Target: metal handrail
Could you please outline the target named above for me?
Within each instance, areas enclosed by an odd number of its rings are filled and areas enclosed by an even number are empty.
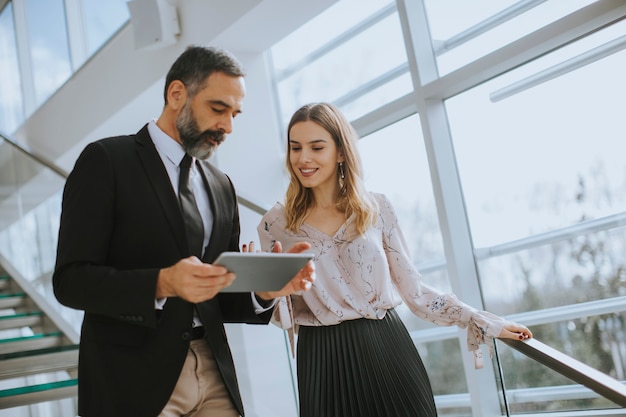
[[[65,170],[46,158],[40,155],[28,147],[21,145],[16,141],[0,131],[0,138],[28,157],[38,162],[56,173],[67,180],[69,173]],[[238,196],[238,202],[243,206],[259,214],[264,214],[267,210],[248,199],[239,195]]]
[[[510,339],[498,339],[502,342],[532,359],[542,364],[567,377],[573,381],[586,387],[606,398],[623,407],[626,407],[626,385],[610,376],[599,371],[563,353],[552,348],[533,338],[522,341]]]
[[[11,138],[7,135],[1,132],[0,133],[0,138],[18,150],[25,155],[38,162],[56,173],[62,177],[67,179],[68,172],[61,168],[57,165],[43,156],[29,148],[20,144],[15,140]]]

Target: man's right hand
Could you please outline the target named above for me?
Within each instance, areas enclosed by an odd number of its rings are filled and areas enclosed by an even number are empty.
[[[195,255],[181,260],[173,266],[166,268],[160,270],[157,283],[156,298],[179,297],[187,301],[194,303],[198,303],[213,298],[224,288],[229,286],[235,278],[235,273],[229,273],[225,267],[208,264],[201,262]]]

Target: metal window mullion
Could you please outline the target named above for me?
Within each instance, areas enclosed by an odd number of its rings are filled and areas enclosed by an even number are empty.
[[[520,404],[524,405],[530,403],[551,402],[571,400],[592,399],[596,399],[601,398],[601,396],[583,385],[576,384],[574,385],[565,385],[530,388],[520,388],[508,390],[511,404]],[[576,416],[581,417],[606,416],[625,416],[624,411],[619,411],[616,409],[588,409],[581,411],[574,411],[556,412],[550,411],[548,415],[552,417],[572,417]],[[437,406],[441,409],[454,409],[462,407],[468,407],[470,402],[469,394],[445,394],[435,396]],[[534,413],[527,414],[515,413],[516,417],[537,417],[538,414]]]
[[[508,315],[505,317],[511,321],[523,323],[529,326],[536,326],[557,323],[572,320],[577,320],[582,318],[623,312],[623,306],[626,305],[626,296],[620,296],[608,299],[591,301],[527,312]],[[456,336],[456,332],[454,328],[450,327],[437,327],[410,331],[410,335],[415,343],[427,343],[452,339]]]
[[[16,42],[18,62],[20,71],[21,86],[23,101],[24,119],[28,118],[37,108],[37,103],[32,61],[30,51],[31,44],[28,29],[25,0],[13,0],[13,14]]]
[[[373,133],[414,114],[417,113],[417,108],[413,93],[412,92],[376,109],[357,119],[351,121],[351,123],[359,135],[359,137],[364,137]]]
[[[578,55],[572,58],[520,80],[498,90],[493,92],[489,96],[492,103],[497,102],[554,79],[585,66],[589,65],[599,60],[621,51],[626,48],[626,35],[625,35],[592,49]]]
[[[471,62],[464,66],[440,78],[431,80],[424,84],[425,95],[429,97],[450,98],[474,87],[479,84],[496,77],[545,55],[589,34],[623,19],[626,14],[626,3],[622,0],[599,0],[591,4],[496,50]]]
[[[424,137],[439,220],[452,290],[461,300],[477,309],[484,309],[477,270],[475,263],[471,234],[463,196],[444,104],[442,100],[427,100],[419,106]],[[473,415],[488,416],[501,416],[499,389],[494,377],[495,371],[490,360],[484,360],[484,369],[476,372],[472,355],[468,352],[465,344],[467,330],[459,329],[457,333],[461,344],[462,358],[468,387],[472,400]]]
[[[561,322],[606,314],[612,314],[624,312],[623,306],[626,305],[626,296],[613,297],[615,298],[597,300],[539,310],[517,314],[509,316],[511,320],[524,323],[533,326]]]
[[[479,261],[534,248],[541,246],[558,242],[568,239],[572,239],[586,234],[602,232],[626,226],[626,211],[596,219],[589,220],[555,230],[538,234],[528,237],[489,247],[477,248],[474,251],[475,258]],[[445,259],[436,259],[430,261],[421,263],[417,265],[418,269],[423,273],[433,272],[444,268],[446,264]]]
[[[444,41],[438,43],[435,49],[436,55],[440,55],[455,48],[504,23],[547,1],[548,0],[525,0],[514,4],[511,6],[471,27]]]
[[[476,308],[482,309],[483,305],[468,220],[455,158],[450,130],[443,100],[439,99],[431,99],[425,95],[422,87],[424,83],[438,78],[437,64],[430,33],[424,0],[397,0],[399,14],[415,91],[414,96],[420,116],[434,194],[452,289],[462,300]],[[475,372],[473,356],[465,349],[466,330],[459,329],[457,332],[463,353],[462,359],[471,400],[472,414],[488,417],[502,415],[494,369],[491,361],[485,360],[483,369],[479,372]]]
[[[352,102],[371,92],[375,89],[382,86],[407,73],[409,69],[407,63],[404,63],[371,80],[346,94],[333,101],[338,108]]]
[[[574,238],[585,234],[601,232],[621,227],[626,226],[626,212],[623,212],[599,218],[585,221],[569,226],[509,242],[489,247],[475,249],[475,255],[477,259],[485,259],[493,257],[500,256],[533,248],[540,246]]]
[[[64,0],[67,31],[68,40],[70,52],[72,70],[75,72],[82,66],[87,59],[87,38],[83,19],[82,0]]]
[[[412,77],[414,87],[416,94],[422,95],[422,86],[427,83],[438,78],[437,64],[432,42],[426,10],[422,0],[397,0],[399,17],[402,28],[408,62]]]

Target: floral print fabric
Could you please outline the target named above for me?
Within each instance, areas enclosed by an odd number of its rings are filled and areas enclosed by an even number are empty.
[[[380,319],[384,317],[387,310],[395,307],[403,301],[416,316],[436,324],[446,326],[454,325],[468,329],[467,337],[468,349],[474,353],[476,368],[482,368],[482,357],[481,344],[487,344],[491,355],[493,344],[493,338],[499,335],[507,321],[493,314],[475,309],[459,300],[454,294],[440,292],[424,284],[411,259],[394,210],[387,197],[382,194],[373,194],[378,204],[379,212],[377,222],[362,235],[358,235],[353,226],[353,219],[349,218],[332,237],[304,223],[297,234],[285,230],[285,207],[279,202],[263,216],[258,228],[262,250],[269,250],[272,240],[280,241],[285,249],[300,241],[308,241],[311,245],[309,251],[315,254],[316,280],[310,290],[278,301],[272,321],[281,328],[290,330],[291,342],[299,325],[310,326],[321,326],[334,325],[343,321],[361,318]]]

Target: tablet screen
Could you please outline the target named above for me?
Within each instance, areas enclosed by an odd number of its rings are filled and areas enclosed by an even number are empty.
[[[283,253],[261,252],[223,252],[212,264],[225,266],[229,271],[236,273],[236,278],[229,287],[224,288],[221,292],[252,292],[279,291],[315,256],[311,253]]]

